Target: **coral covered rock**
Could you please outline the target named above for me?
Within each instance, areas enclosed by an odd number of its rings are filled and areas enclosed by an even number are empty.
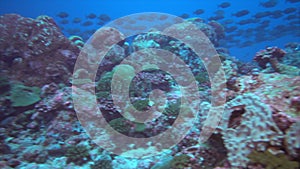
[[[237,94],[248,93],[252,93],[260,97],[261,101],[266,104],[270,105],[271,110],[275,112],[283,112],[292,116],[293,117],[299,116],[299,112],[296,105],[292,101],[300,95],[300,76],[294,77],[280,74],[276,73],[271,74],[259,73],[258,75],[252,76],[243,76],[236,79],[235,87],[237,90]]]
[[[40,96],[40,89],[37,87],[31,87],[25,86],[21,84],[16,84],[12,85],[9,98],[12,103],[13,108],[14,107],[18,107],[31,105],[37,102],[41,99]]]
[[[92,166],[91,164],[91,169],[113,169],[112,167],[111,160],[101,159],[103,160],[100,160],[96,161]]]
[[[281,49],[277,47],[268,47],[264,50],[260,50],[262,51],[257,52],[254,58],[254,61],[258,62],[259,66],[263,68],[267,68],[266,67],[269,62],[275,70],[276,68],[278,63],[278,59],[280,59],[287,53]]]
[[[44,84],[52,82],[67,82],[70,75],[70,72],[80,49],[75,46],[63,35],[53,19],[47,16],[40,16],[36,19],[26,18],[16,14],[8,14],[0,16],[0,29],[1,33],[0,46],[0,64],[2,69],[7,71],[11,80],[21,81],[26,85],[33,86],[41,86]]]
[[[68,147],[66,154],[66,155],[68,158],[67,163],[71,163],[72,162],[78,165],[82,165],[90,160],[90,156],[89,151],[87,147],[83,145],[80,145],[76,146],[72,146]]]
[[[281,141],[283,134],[280,130],[276,125],[272,118],[272,112],[270,108],[266,105],[260,101],[260,98],[252,94],[245,94],[237,97],[226,104],[226,108],[223,116],[224,120],[222,121],[220,126],[224,141],[225,146],[228,152],[228,159],[232,167],[245,167],[249,161],[248,156],[252,151],[257,150],[263,151],[269,146],[276,146],[281,145]]]
[[[290,155],[294,157],[299,157],[300,155],[300,121],[299,121],[290,126],[290,127],[287,131],[285,138],[285,140],[286,148],[287,148]]]
[[[224,29],[222,25],[215,21],[210,21],[208,24],[203,21],[205,20],[198,18],[190,18],[186,20],[196,25],[199,29],[205,33],[205,34],[216,47],[220,45],[219,44],[218,41],[223,38],[224,38]]]
[[[267,150],[268,151],[260,152],[254,151],[249,155],[249,159],[250,157],[252,163],[256,163],[261,164],[267,169],[296,169],[299,167],[300,167],[298,162],[294,161],[290,161],[287,156],[283,154],[275,155],[270,152]]]
[[[8,62],[12,62],[15,57],[19,57],[24,58],[32,56],[36,56],[48,53],[57,48],[62,44],[68,45],[67,40],[60,31],[53,19],[47,16],[40,16],[36,19],[26,18],[16,14],[8,14],[0,16],[1,32],[1,45],[0,50],[2,55],[1,58]]]
[[[255,61],[259,64],[258,65],[264,69],[266,69],[265,71],[270,72],[270,70],[265,68],[271,67],[273,70],[274,71],[279,73],[291,75],[295,75],[296,76],[300,74],[300,70],[298,67],[281,63],[283,59],[283,58],[286,54],[287,53],[283,50],[277,47],[267,47],[267,48],[256,53],[254,60]]]

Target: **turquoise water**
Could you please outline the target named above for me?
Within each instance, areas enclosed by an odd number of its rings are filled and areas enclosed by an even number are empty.
[[[207,20],[211,17],[216,15],[216,11],[220,10],[224,11],[224,18],[217,21],[223,24],[227,20],[233,20],[233,23],[222,25],[227,27],[238,26],[234,32],[226,33],[225,39],[221,41],[221,46],[228,48],[232,56],[234,56],[244,61],[251,61],[256,51],[267,46],[275,46],[284,47],[285,43],[299,41],[300,31],[300,25],[299,14],[300,3],[292,3],[288,1],[280,0],[272,0],[277,4],[273,7],[265,7],[260,4],[267,1],[258,0],[248,1],[229,1],[230,7],[223,8],[219,5],[225,1],[219,0],[207,2],[208,1],[199,1],[193,0],[189,1],[179,0],[167,0],[163,2],[158,0],[148,1],[133,0],[129,1],[120,0],[108,1],[101,1],[97,2],[92,0],[82,1],[83,0],[64,1],[54,0],[50,1],[48,0],[42,1],[28,0],[21,3],[16,0],[2,0],[0,3],[0,14],[11,13],[17,13],[23,16],[35,18],[40,15],[48,15],[54,18],[60,27],[83,30],[90,30],[90,34],[101,26],[94,23],[90,26],[86,27],[71,23],[65,24],[60,24],[61,19],[56,15],[61,12],[65,12],[69,14],[68,18],[64,18],[71,22],[73,18],[78,17],[85,21],[88,14],[93,13],[97,15],[102,14],[106,14],[110,16],[112,20],[131,14],[145,12],[157,12],[166,13],[179,16],[183,14],[187,14],[191,17],[199,17]],[[243,25],[237,24],[242,20],[253,19],[256,13],[269,11],[273,12],[277,10],[283,11],[287,8],[295,8],[298,10],[289,14],[282,13],[282,17],[274,18],[269,16],[257,19],[257,22]],[[232,14],[242,10],[248,10],[250,14],[240,17],[235,17]],[[263,29],[258,27],[261,23],[267,20],[270,24]],[[205,13],[198,15],[192,13],[198,9],[203,9]],[[296,15],[297,17],[291,20],[285,19],[290,15]],[[281,31],[278,25],[285,25],[285,30]],[[263,39],[258,41],[256,37],[267,36]],[[67,36],[71,35],[64,29],[64,32]],[[247,34],[249,27],[252,32]]]

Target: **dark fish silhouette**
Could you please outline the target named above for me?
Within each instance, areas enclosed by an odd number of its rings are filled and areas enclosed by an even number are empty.
[[[274,35],[278,35],[283,33],[289,30],[290,28],[288,26],[284,25],[278,25],[274,27],[274,28],[271,32],[271,34],[273,30],[274,34]]]
[[[255,18],[261,18],[269,16],[271,13],[272,12],[266,11],[264,12],[259,12],[254,15]]]
[[[74,18],[72,22],[75,23],[80,23],[82,21],[81,18],[75,17],[77,18]]]
[[[232,35],[227,35],[225,38],[225,40],[232,41],[233,40],[235,36],[231,34]]]
[[[91,21],[86,21],[81,24],[83,26],[89,26],[93,25],[93,22]]]
[[[185,14],[180,14],[182,15],[178,16],[182,18],[185,19],[189,18],[189,14],[183,13]]]
[[[193,14],[198,15],[205,13],[204,12],[204,10],[202,9],[198,9],[194,11]]]
[[[286,2],[295,3],[300,2],[300,0],[286,0]]]
[[[236,33],[233,35],[240,36],[244,33],[244,32],[245,31],[240,29],[238,30],[237,30],[233,33]]]
[[[94,19],[98,16],[96,14],[92,13],[91,13],[85,17],[88,17],[86,18],[93,19]]]
[[[83,32],[84,34],[91,35],[97,31],[96,29],[90,29],[92,30],[87,30]]]
[[[102,21],[107,22],[111,20],[111,19],[108,15],[104,14],[102,14],[97,18],[100,19]]]
[[[65,12],[61,12],[57,14],[58,17],[62,18],[66,18],[70,15],[69,14]]]
[[[282,11],[278,10],[271,12],[270,16],[271,18],[275,18],[275,19],[279,18],[283,16]]]
[[[298,19],[299,22],[299,17],[297,14],[292,14],[294,15],[290,15],[285,18],[287,20],[289,20]]]
[[[232,19],[229,19],[225,20],[221,23],[225,25],[228,24],[234,23],[234,20]]]
[[[73,29],[69,29],[65,30],[69,33],[67,34],[76,34],[80,32],[80,29],[78,28],[74,28]]]
[[[276,6],[278,4],[277,0],[268,0],[270,1],[262,2],[261,1],[260,5],[266,8],[270,8]]]
[[[242,10],[240,11],[239,11],[235,13],[232,14],[233,16],[240,17],[244,16],[250,13],[248,10]]]
[[[105,22],[101,20],[98,22],[97,21],[97,25],[100,25],[101,26],[105,24]]]
[[[228,2],[224,2],[220,4],[219,3],[218,7],[225,8],[227,8],[231,6],[232,5]]]
[[[259,21],[255,19],[245,19],[247,20],[242,20],[236,23],[240,24],[238,25],[243,25],[247,24],[256,23]]]
[[[66,19],[64,19],[59,22],[62,24],[68,24],[70,22]]]
[[[218,15],[210,17],[209,16],[208,20],[220,20],[226,18],[222,15]]]
[[[238,27],[236,26],[232,26],[230,27],[225,27],[225,31],[226,33],[230,33],[236,30],[237,30]]]
[[[244,33],[246,37],[250,37],[254,35],[253,34],[255,30],[254,28],[249,28],[247,29],[246,29]]]
[[[255,43],[251,41],[245,41],[241,43],[242,44],[238,46],[241,47],[247,47],[252,45],[253,44]]]
[[[287,8],[283,10],[283,13],[288,14],[292,13],[298,10],[296,9],[298,8],[294,8],[290,7],[292,8]]]
[[[224,15],[225,13],[226,12],[222,10],[218,10],[214,12],[216,15]]]
[[[232,35],[232,36],[226,38],[226,40],[230,41],[230,43],[238,43],[236,44],[240,43],[241,40],[237,39],[235,39],[233,38],[237,36],[236,35]],[[234,46],[235,46],[235,45],[234,44]]]
[[[268,20],[264,20],[266,21],[263,21],[259,23],[261,25],[259,26],[265,27],[269,26],[270,21]]]
[[[291,25],[300,25],[300,22],[296,20],[297,21],[292,21],[288,23]]]

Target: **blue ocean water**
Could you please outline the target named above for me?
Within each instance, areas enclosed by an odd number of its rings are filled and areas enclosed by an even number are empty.
[[[57,0],[45,0],[43,1],[29,0],[22,2],[15,0],[0,0],[0,14],[12,13],[16,13],[26,17],[30,17],[35,18],[40,15],[48,15],[54,18],[63,31],[66,36],[77,34],[81,35],[83,31],[88,32],[90,35],[102,25],[97,25],[96,21],[85,17],[92,13],[97,15],[104,14],[108,15],[113,20],[131,14],[145,12],[158,12],[181,16],[186,13],[188,17],[199,17],[208,20],[216,16],[221,16],[221,19],[216,20],[225,26],[225,30],[236,26],[235,31],[227,31],[224,39],[220,42],[222,47],[229,48],[230,55],[234,56],[243,61],[251,61],[257,51],[268,46],[275,46],[282,47],[289,42],[299,42],[300,38],[300,3],[294,0],[268,0],[238,1],[230,0],[226,1],[222,0],[209,1],[189,0],[191,1],[177,0],[167,0],[163,1],[157,0],[146,1],[134,0],[127,1],[121,0],[108,1],[108,0],[99,1],[87,0],[84,1],[80,0],[65,1]],[[86,26],[72,23],[73,18],[80,18],[82,23],[88,20],[92,21],[92,25]],[[250,13],[240,17],[232,15],[242,10],[246,10]],[[63,19],[57,15],[62,12],[66,12],[69,16]],[[258,13],[264,13],[269,12],[270,14],[264,17],[254,17]],[[290,13],[283,12],[288,8],[294,8],[297,10]],[[198,15],[193,12],[199,9],[205,11]],[[231,5],[227,6],[219,5],[227,1]],[[267,2],[274,2],[270,5],[262,5]],[[246,21],[252,22],[244,24],[240,21]]]

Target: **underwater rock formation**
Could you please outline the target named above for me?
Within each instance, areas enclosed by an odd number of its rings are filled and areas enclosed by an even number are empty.
[[[222,116],[222,120],[216,132],[216,133],[221,134],[227,151],[228,160],[230,164],[231,168],[244,168],[256,161],[252,161],[253,152],[258,152],[262,153],[266,151],[270,151],[280,156],[286,154],[290,154],[287,160],[294,161],[299,158],[299,144],[297,140],[300,133],[296,134],[299,130],[300,115],[295,102],[299,95],[300,78],[276,73],[268,74],[262,73],[252,75],[237,77],[234,82],[236,86],[226,92],[231,100],[226,103],[224,114]],[[206,113],[210,107],[209,103],[204,102],[201,104],[202,110],[200,114],[204,117],[200,118],[202,122],[206,119],[207,114]],[[290,162],[295,166],[299,166],[299,164],[295,164],[295,162]]]
[[[40,87],[51,82],[63,82],[67,83],[72,69],[79,50],[76,46],[72,45],[70,41],[63,35],[53,19],[47,16],[40,16],[35,19],[26,18],[16,14],[7,14],[0,17],[0,30],[1,34],[0,45],[0,63],[3,72],[5,70],[8,75],[10,80],[22,81],[25,85],[34,86],[38,86]]]
[[[254,60],[255,61],[259,64],[258,65],[264,69],[266,69],[269,65],[267,64],[270,64],[270,66],[274,71],[279,73],[291,75],[296,75],[294,76],[300,75],[300,69],[294,66],[281,63],[280,63],[283,59],[283,58],[286,54],[287,53],[283,50],[277,47],[268,47],[264,50],[262,50],[256,53]],[[267,69],[266,71],[268,72],[271,71]]]
[[[186,20],[196,25],[197,27],[198,28],[205,33],[205,34],[215,46],[216,47],[220,46],[219,45],[219,40],[221,40],[225,35],[225,30],[223,26],[219,23],[215,21],[211,21],[207,23],[205,23],[203,19],[199,18],[190,18]]]
[[[282,58],[286,53],[286,52],[277,47],[268,47],[264,50],[260,50],[262,51],[257,52],[254,58],[254,61],[258,62],[259,66],[263,68],[267,68],[266,67],[269,62],[274,70],[275,68],[275,71],[278,71],[277,64],[278,66],[278,60]]]
[[[281,145],[282,133],[276,125],[272,118],[272,112],[270,108],[259,100],[261,99],[252,94],[245,94],[237,97],[226,104],[226,108],[223,116],[225,121],[222,121],[220,127],[225,146],[228,152],[228,159],[232,167],[246,167],[246,164],[250,161],[247,156],[255,150],[260,151],[265,151],[268,147],[277,146]]]

